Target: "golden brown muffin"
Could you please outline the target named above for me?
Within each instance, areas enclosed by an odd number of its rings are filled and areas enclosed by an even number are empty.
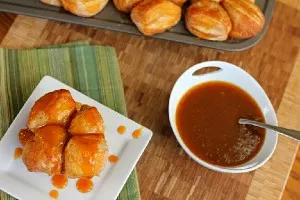
[[[187,10],[185,16],[185,23],[188,30],[193,34],[201,38],[208,40],[216,40],[221,41],[226,40],[231,29],[231,22],[229,17],[226,12],[219,3],[213,1],[205,0],[201,0],[190,5]]]
[[[83,105],[80,110],[76,113],[74,117],[71,121],[69,129],[69,132],[74,135],[77,134],[103,134],[104,132],[104,123],[102,117],[96,107],[91,107],[87,105]]]
[[[180,19],[181,15],[181,7],[174,3],[170,1],[166,0],[145,0],[140,3],[132,9],[131,16],[132,20],[136,25],[139,30],[145,35],[152,35],[166,31],[172,27],[177,24]]]
[[[46,124],[59,124],[64,125],[68,123],[70,117],[75,110],[75,102],[68,90],[61,89],[48,93],[36,101],[30,112],[27,124],[27,127],[33,132],[38,128]]]
[[[248,0],[223,0],[222,3],[223,6],[227,12],[232,22],[232,29],[229,34],[230,37],[235,38],[241,39],[244,38],[249,38],[257,35],[262,29],[264,25],[265,21],[264,15],[260,9],[256,4],[252,3]]]
[[[130,13],[133,7],[138,4],[138,3],[142,1],[143,0],[113,0],[115,6],[118,10],[126,13]]]
[[[42,2],[46,4],[47,4],[59,7],[62,5],[60,0],[39,0]]]
[[[106,164],[108,156],[108,147],[104,135],[102,134],[94,135],[91,134],[87,135],[73,136],[68,143],[65,149],[65,175],[70,178],[87,177],[95,176],[99,174],[104,168]]]
[[[108,0],[61,0],[62,4],[64,8],[65,9],[76,15],[83,17],[90,17],[95,15],[101,11],[106,5],[108,2]]]
[[[20,143],[24,146],[26,145],[26,143],[34,137],[34,135],[30,130],[26,129],[21,129],[19,132],[19,137],[18,135]]]
[[[63,148],[65,143],[67,139],[67,132],[63,126],[57,125],[46,125],[36,130],[34,137],[27,141],[22,154],[23,161],[27,168],[31,172],[42,172],[46,173],[50,175],[57,174],[61,174],[62,168],[62,158]]]

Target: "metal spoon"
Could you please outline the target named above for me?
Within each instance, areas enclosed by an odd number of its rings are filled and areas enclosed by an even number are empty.
[[[269,129],[277,132],[281,134],[297,140],[300,141],[300,131],[293,130],[280,127],[267,124],[259,122],[252,120],[251,120],[240,118],[238,122],[240,123],[238,124],[246,124],[256,126],[262,128]]]

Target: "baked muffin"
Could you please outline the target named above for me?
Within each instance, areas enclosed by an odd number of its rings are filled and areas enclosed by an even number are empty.
[[[23,161],[27,168],[31,172],[43,172],[49,174],[49,175],[60,174],[62,173],[62,154],[64,145],[67,140],[67,132],[63,126],[59,125],[46,125],[36,130],[34,137],[31,137],[26,143],[24,147],[22,157]]]
[[[83,17],[90,17],[95,15],[101,11],[106,5],[108,2],[108,0],[61,0],[62,4],[64,8],[65,9],[76,15]]]
[[[47,124],[57,124],[66,125],[69,121],[70,117],[75,110],[75,102],[68,90],[61,89],[48,93],[36,101],[30,112],[27,124],[27,126],[33,133],[38,128],[43,126]]]
[[[232,22],[232,29],[229,34],[230,37],[239,39],[248,38],[255,36],[262,30],[264,26],[265,20],[264,16],[261,10],[257,5],[253,3],[248,0],[223,0],[221,3],[227,12]]]
[[[59,7],[62,5],[60,0],[39,0],[42,2],[46,4],[47,4]]]
[[[104,168],[106,164],[108,156],[108,147],[105,138],[103,134],[90,134],[88,135],[83,135],[73,136],[68,143],[65,149],[65,161],[64,166],[65,164],[65,169],[64,174],[68,177],[72,178],[85,177],[90,177],[98,175]]]
[[[145,35],[152,35],[163,32],[169,29],[178,23],[180,19],[181,15],[181,7],[174,3],[168,0],[144,0],[132,9],[131,16],[132,21],[136,24],[137,28]]]
[[[187,8],[185,16],[185,23],[188,30],[193,34],[200,38],[208,40],[212,40],[223,41],[227,39],[232,26],[230,18],[226,12],[219,3],[213,1],[207,0],[201,0],[192,4]]]
[[[113,0],[113,2],[115,6],[118,10],[122,12],[129,13],[131,12],[132,8],[140,2],[143,0]]]
[[[104,123],[102,117],[96,107],[92,107],[87,105],[83,105],[80,109],[75,115],[70,124],[69,131],[72,135],[79,134],[103,134],[104,132]]]

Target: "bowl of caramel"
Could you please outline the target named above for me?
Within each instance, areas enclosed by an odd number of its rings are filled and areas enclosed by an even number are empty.
[[[270,158],[274,151],[277,143],[278,136],[276,132],[246,125],[242,125],[237,122],[241,118],[245,118],[275,125],[277,125],[277,118],[273,107],[268,97],[262,88],[254,78],[241,68],[229,63],[218,61],[210,61],[208,62],[200,63],[190,68],[180,76],[174,86],[170,96],[169,105],[169,120],[174,133],[179,143],[188,155],[198,163],[212,170],[229,173],[241,173],[251,171],[260,167]]]

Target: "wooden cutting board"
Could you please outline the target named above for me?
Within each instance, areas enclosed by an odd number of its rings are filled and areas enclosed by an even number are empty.
[[[240,52],[224,52],[155,39],[108,31],[97,30],[81,26],[60,23],[34,18],[0,13],[0,47],[7,48],[29,48],[80,40],[90,40],[93,44],[110,45],[115,47],[118,54],[125,91],[128,113],[129,117],[153,130],[154,134],[153,138],[137,166],[139,177],[142,199],[215,199],[280,199],[294,158],[298,143],[290,139],[280,136],[276,150],[271,159],[262,167],[254,172],[242,174],[224,174],[211,171],[197,164],[186,155],[176,141],[168,121],[168,101],[171,89],[177,78],[189,67],[200,62],[210,60],[223,60],[240,66],[257,79],[269,96],[277,112],[279,124],[288,128],[300,129],[300,26],[300,5],[294,0],[280,0],[276,5],[272,21],[267,33],[258,45],[246,51]]]

